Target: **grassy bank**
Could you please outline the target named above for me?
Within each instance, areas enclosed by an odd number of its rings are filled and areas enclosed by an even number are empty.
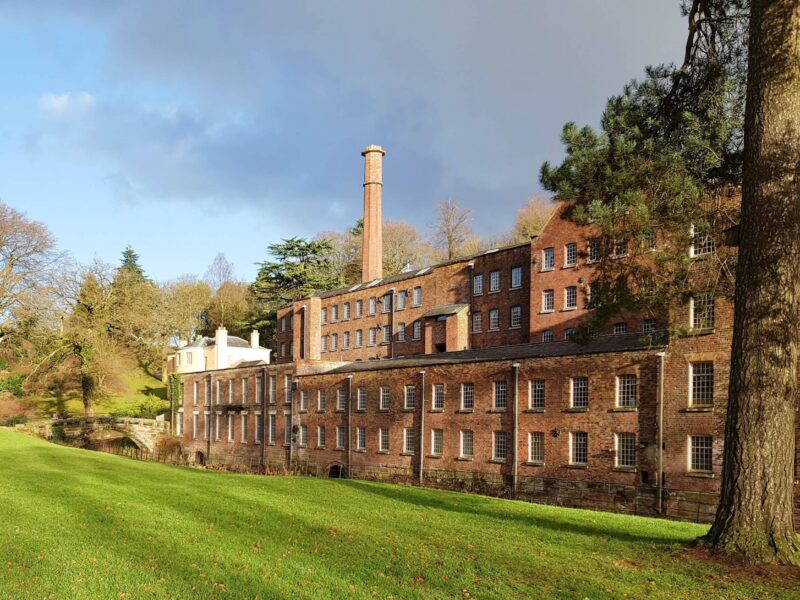
[[[727,567],[689,558],[682,546],[705,531],[704,526],[527,504],[477,496],[365,482],[236,475],[170,467],[54,445],[0,429],[0,597],[7,598],[403,598],[623,597],[680,598],[793,597],[792,583],[785,578],[740,574]]]

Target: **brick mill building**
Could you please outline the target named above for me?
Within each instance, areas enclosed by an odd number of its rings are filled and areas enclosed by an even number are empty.
[[[591,284],[600,252],[592,226],[577,225],[570,202],[560,202],[541,234],[532,241],[384,278],[381,262],[382,147],[365,148],[363,282],[303,299],[279,311],[273,364],[257,363],[185,375],[183,403],[177,426],[189,456],[199,462],[327,475],[394,480],[515,497],[534,501],[706,521],[714,515],[720,482],[733,310],[728,300],[705,293],[691,297],[670,315],[622,314],[604,334],[582,344],[572,340],[577,325],[591,310]],[[698,238],[688,251],[699,261],[718,251],[712,238]],[[797,512],[800,517],[800,486],[795,482]],[[612,251],[623,256],[628,247],[617,244]]]

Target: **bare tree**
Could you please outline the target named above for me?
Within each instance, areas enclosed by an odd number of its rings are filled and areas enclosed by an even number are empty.
[[[185,275],[161,285],[161,293],[162,297],[160,314],[162,322],[161,327],[166,337],[175,337],[189,340],[200,327],[203,312],[211,301],[212,292],[208,283],[191,276]]]
[[[464,248],[467,243],[474,235],[470,225],[471,217],[471,211],[467,208],[462,208],[456,199],[447,199],[439,202],[436,209],[436,220],[433,224],[433,239],[436,246],[443,250],[448,260],[462,256],[464,252]]]
[[[553,212],[555,205],[551,197],[539,195],[533,195],[528,200],[526,204],[518,210],[516,220],[511,237],[515,243],[521,243],[529,240],[539,234],[546,224]]]
[[[223,253],[218,253],[211,264],[208,268],[205,275],[205,280],[211,288],[213,294],[211,306],[215,316],[215,321],[218,326],[224,326],[226,319],[226,310],[231,302],[236,302],[238,294],[234,294],[235,286],[230,285],[236,283],[233,264],[228,260]]]

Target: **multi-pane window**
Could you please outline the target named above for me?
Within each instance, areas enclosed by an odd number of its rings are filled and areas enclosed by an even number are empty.
[[[343,332],[342,347],[344,349],[348,349],[350,346],[350,333],[349,331],[347,332]]]
[[[397,293],[397,303],[396,307],[398,310],[402,310],[406,308],[407,298],[407,291],[404,290]]]
[[[544,330],[542,333],[542,341],[545,342],[553,342],[555,338],[554,332],[551,330]]]
[[[309,393],[306,389],[300,392],[300,411],[307,411],[309,403]]]
[[[554,290],[550,289],[542,291],[542,312],[554,312]]]
[[[286,375],[284,383],[285,395],[284,402],[288,404],[292,402],[293,398],[293,383],[291,375]]]
[[[577,263],[577,243],[572,242],[565,245],[565,255],[564,266],[566,267],[575,266]]]
[[[689,455],[689,470],[694,471],[711,471],[713,467],[713,458],[712,454],[713,440],[712,436],[689,436],[689,443],[690,450]]]
[[[529,409],[542,410],[545,408],[545,381],[540,379],[535,380],[531,380],[529,384],[530,385],[529,402]]]
[[[383,313],[390,313],[392,306],[392,295],[393,294],[389,293],[384,295],[381,299],[381,309]]]
[[[199,416],[198,414],[193,414],[192,425],[192,439],[197,439]]]
[[[495,270],[490,272],[490,287],[489,292],[496,292],[500,290],[500,275],[501,275],[499,270]]]
[[[577,286],[569,286],[565,288],[564,306],[565,310],[576,309],[577,307]]]
[[[176,433],[179,437],[183,435],[183,423],[184,413],[182,412],[178,412],[177,416],[176,425]]]
[[[507,381],[494,381],[494,389],[493,408],[503,410],[507,408],[508,394],[508,386]]]
[[[528,462],[535,463],[544,463],[544,432],[531,432],[529,435],[529,451]]]
[[[654,318],[644,318],[642,328],[643,333],[654,333],[656,329],[656,322]]]
[[[472,315],[472,331],[477,333],[482,330],[482,312],[474,312]]]
[[[291,417],[290,413],[284,413],[284,445],[288,446],[291,444],[292,436],[292,426]]]
[[[612,331],[614,335],[619,335],[626,334],[628,331],[627,322],[619,322],[613,324]]]
[[[363,300],[358,300],[356,301],[355,306],[355,318],[359,318],[363,316]]]
[[[326,335],[322,335],[320,341],[320,346],[321,352],[327,352],[328,346],[328,336]]]
[[[390,400],[391,396],[389,387],[380,387],[380,399],[379,410],[388,410],[390,406]]]
[[[371,346],[375,346],[377,342],[377,328],[370,328],[368,331],[368,345]]]
[[[555,259],[554,248],[550,247],[543,250],[543,264],[542,269],[543,271],[550,270],[554,269]]]
[[[460,458],[473,458],[473,443],[474,439],[472,430],[460,430]]]
[[[336,449],[344,449],[346,442],[346,430],[344,426],[340,426],[336,428]]]
[[[617,407],[624,408],[633,408],[637,406],[638,385],[637,376],[632,374],[625,374],[617,377]]]
[[[326,390],[318,390],[318,411],[325,411],[327,407],[327,399]]]
[[[357,427],[356,434],[356,450],[366,450],[366,427]]]
[[[307,446],[308,442],[308,430],[307,425],[300,425],[299,432],[299,445],[303,447]]]
[[[615,257],[623,257],[627,255],[628,251],[627,244],[627,240],[623,238],[624,239],[615,239],[614,242],[613,252]]]
[[[227,417],[227,436],[228,442],[233,442],[235,438],[234,423],[234,415],[230,413]]]
[[[498,330],[500,327],[500,313],[499,309],[493,309],[489,311],[489,330]]]
[[[715,243],[714,239],[710,234],[706,233],[697,232],[695,226],[691,225],[691,231],[692,241],[690,255],[694,257],[707,255],[713,253],[715,250]]]
[[[511,268],[511,287],[512,289],[521,287],[522,283],[522,266],[515,266]]]
[[[262,435],[264,424],[263,415],[259,414],[256,414],[255,421],[255,443],[261,443],[262,439]]]
[[[407,410],[414,409],[416,404],[416,387],[412,385],[405,385],[404,404],[404,408]]]
[[[703,361],[690,363],[690,378],[691,384],[689,406],[709,406],[713,405],[714,395],[714,363],[711,361]]]
[[[466,382],[461,384],[461,410],[473,410],[474,406],[474,384],[471,382]]]
[[[481,295],[483,292],[483,274],[474,274],[473,277],[473,295]]]
[[[504,461],[507,459],[508,445],[508,435],[506,431],[495,431],[493,435],[493,443],[492,456],[493,460],[500,460]]]
[[[422,325],[421,321],[418,320],[413,323],[412,331],[412,335],[413,339],[418,340],[421,338],[421,331]]]
[[[286,317],[282,317],[280,321],[280,327],[282,332],[286,331]]]
[[[270,378],[270,398],[269,400],[270,404],[275,404],[277,400],[277,376],[273,375]]]
[[[400,342],[404,342],[406,338],[405,339],[405,334],[406,324],[403,322],[399,322],[397,328],[397,341]]]
[[[350,310],[351,306],[349,302],[347,302],[343,304],[343,320],[349,320],[350,318]]]
[[[422,287],[418,286],[413,289],[413,298],[412,296],[414,306],[420,306],[423,301],[423,294]]]
[[[416,439],[415,430],[412,428],[404,428],[404,439],[403,452],[409,454],[414,454],[416,447]]]
[[[443,453],[443,429],[432,429],[431,434],[431,454],[437,456],[441,456]]]
[[[589,404],[589,381],[587,376],[579,376],[571,378],[571,391],[570,406],[573,408],[588,408]]]
[[[382,343],[387,344],[391,341],[391,330],[389,326],[388,325],[384,325],[381,329],[382,333]]]
[[[570,432],[570,463],[574,465],[586,465],[588,462],[588,432]]]
[[[248,439],[248,414],[245,413],[241,415],[241,442],[246,443]]]
[[[355,348],[359,348],[363,346],[363,332],[360,328],[355,331]]]
[[[228,381],[228,403],[231,404],[233,403],[234,395],[234,380],[232,379]]]
[[[260,403],[263,399],[263,376],[259,377],[256,377],[255,382],[256,383],[255,398],[256,403]]]
[[[245,405],[249,403],[249,383],[247,378],[243,378],[241,382],[242,392],[241,403]]]
[[[577,332],[578,331],[574,328],[569,327],[571,328],[565,328],[564,331],[564,340],[569,341],[573,340],[574,339]]]
[[[389,452],[389,429],[385,427],[381,427],[378,432],[379,434],[378,438],[379,440],[379,452]]]
[[[375,297],[370,297],[368,300],[368,315],[372,315],[376,314],[377,310],[377,298]]]
[[[192,402],[193,406],[198,404],[199,390],[199,382],[194,380],[193,385],[193,397]]]
[[[324,448],[326,444],[326,432],[324,426],[318,426],[317,431],[317,447]]]
[[[276,414],[269,414],[269,421],[268,419],[269,429],[268,433],[269,435],[268,440],[269,444],[275,444],[277,435],[276,430]]]
[[[361,411],[365,411],[367,408],[367,391],[363,388],[358,388],[357,393],[357,410]]]
[[[518,304],[510,308],[510,319],[509,328],[517,328],[521,327],[521,308]]]
[[[338,320],[338,305],[332,305],[331,308],[331,321],[333,322],[337,322]]]
[[[715,319],[715,304],[714,295],[710,293],[706,293],[693,296],[690,301],[691,324],[694,329],[708,329],[714,327]]]
[[[615,462],[616,467],[631,468],[636,467],[636,437],[634,433],[617,433],[615,436],[616,453]]]
[[[328,309],[324,306],[321,310],[321,320],[322,324],[327,324],[328,320]]]
[[[346,395],[344,389],[338,389],[337,392],[337,407],[336,407],[338,411],[344,411],[346,408]]]
[[[445,405],[445,386],[442,384],[435,384],[433,387],[433,395],[432,410],[443,410]]]
[[[601,255],[601,249],[600,240],[596,238],[589,240],[587,250],[588,258],[588,262],[599,262]]]
[[[215,387],[216,397],[215,402],[216,404],[220,404],[222,394],[221,381],[217,380],[216,383]]]

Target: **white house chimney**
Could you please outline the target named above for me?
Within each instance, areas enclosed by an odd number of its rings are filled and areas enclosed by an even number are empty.
[[[187,346],[188,345],[188,341],[185,339],[179,339],[178,342],[178,346],[179,348],[183,348]]]
[[[260,335],[258,331],[254,329],[251,333],[250,340],[250,346],[254,349],[258,349],[260,345]]]
[[[216,331],[215,338],[216,362],[216,369],[228,368],[228,336],[227,329],[223,327],[219,327]]]

